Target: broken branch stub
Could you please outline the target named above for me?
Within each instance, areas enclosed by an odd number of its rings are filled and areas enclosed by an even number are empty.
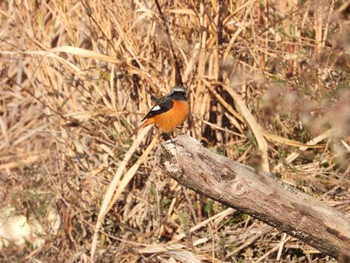
[[[326,206],[315,199],[297,190],[284,185],[270,174],[257,171],[253,168],[235,162],[225,157],[213,153],[204,147],[196,140],[191,137],[184,135],[162,143],[157,152],[157,160],[161,168],[170,176],[181,184],[199,193],[230,207],[234,208],[248,214],[290,235],[335,258],[350,257],[350,220],[338,212]]]

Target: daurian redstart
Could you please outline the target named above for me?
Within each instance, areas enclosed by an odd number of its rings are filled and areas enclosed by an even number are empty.
[[[186,96],[186,89],[182,86],[177,85],[171,89],[170,93],[165,96],[158,99],[156,104],[148,113],[143,119],[144,123],[138,128],[142,128],[154,123],[155,124],[160,127],[163,132],[167,133],[173,130],[180,125],[185,121],[189,113],[189,105]]]

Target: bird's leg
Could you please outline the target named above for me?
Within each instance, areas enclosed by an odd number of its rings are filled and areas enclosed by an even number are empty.
[[[172,139],[169,134],[170,133],[162,133],[162,138],[166,141]]]

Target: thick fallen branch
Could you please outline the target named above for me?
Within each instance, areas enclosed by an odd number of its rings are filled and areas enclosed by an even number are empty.
[[[269,174],[258,172],[253,168],[234,162],[223,156],[217,155],[202,147],[199,142],[188,136],[182,136],[164,143],[158,148],[157,160],[166,173],[181,184],[195,191],[226,205],[248,214],[284,232],[301,240],[324,253],[336,258],[350,258],[350,220],[336,211],[322,204],[310,196],[285,186]]]

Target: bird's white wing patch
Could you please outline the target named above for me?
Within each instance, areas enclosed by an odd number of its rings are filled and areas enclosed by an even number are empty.
[[[151,110],[152,111],[157,111],[161,110],[161,107],[158,105],[154,106]]]

